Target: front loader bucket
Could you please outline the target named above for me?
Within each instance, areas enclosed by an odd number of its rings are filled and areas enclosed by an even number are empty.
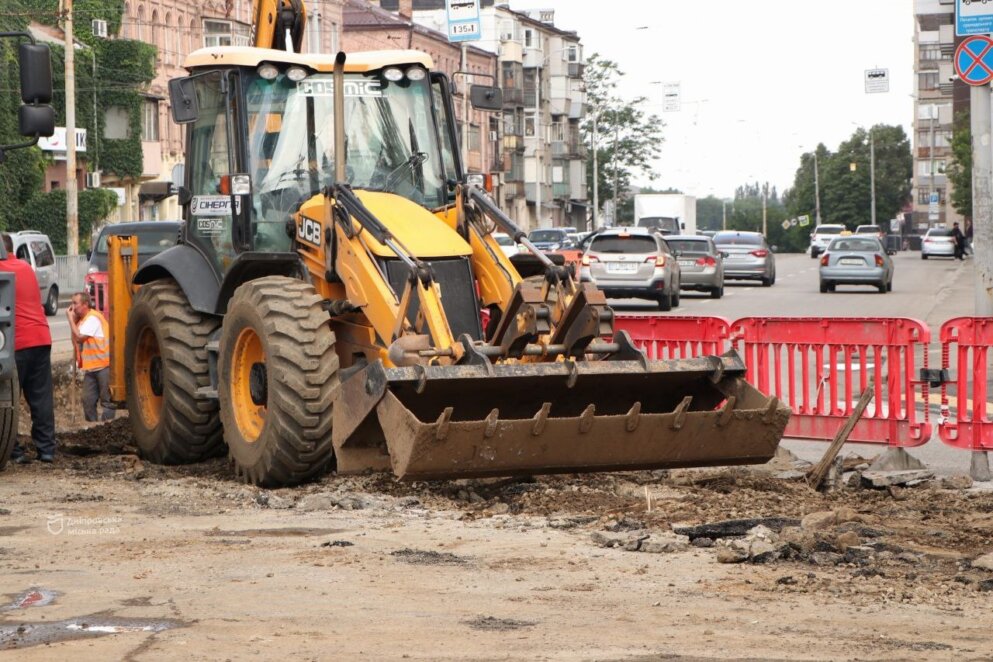
[[[335,409],[334,439],[339,474],[390,467],[400,479],[416,480],[574,472],[611,471],[765,463],[773,456],[789,419],[789,409],[758,392],[744,380],[745,367],[736,353],[726,355],[667,361],[599,361],[387,368],[377,361],[345,381]]]

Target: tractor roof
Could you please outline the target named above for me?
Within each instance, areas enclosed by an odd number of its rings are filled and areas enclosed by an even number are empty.
[[[248,47],[215,47],[200,49],[190,54],[184,65],[188,70],[208,66],[247,66],[254,67],[264,62],[271,62],[275,64],[300,65],[319,72],[332,72],[334,64],[334,55],[324,54],[298,54],[277,50]],[[420,64],[430,69],[434,66],[429,54],[414,50],[384,50],[346,53],[345,71],[359,73],[378,69],[392,65]]]

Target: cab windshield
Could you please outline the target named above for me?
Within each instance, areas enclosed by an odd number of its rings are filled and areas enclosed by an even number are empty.
[[[255,196],[256,250],[270,248],[265,241],[258,245],[263,236],[271,236],[274,241],[284,241],[286,220],[304,201],[334,182],[333,75],[315,74],[295,83],[282,74],[269,81],[252,72],[246,76],[248,147]],[[425,75],[417,81],[405,75],[398,81],[389,81],[376,74],[345,74],[345,144],[346,179],[353,188],[396,193],[430,209],[448,202],[444,169],[432,106],[432,92],[425,71],[419,67],[409,68]]]

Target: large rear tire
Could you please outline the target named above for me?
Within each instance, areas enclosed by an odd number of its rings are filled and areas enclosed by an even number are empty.
[[[338,359],[328,314],[321,306],[321,299],[310,284],[286,277],[272,276],[250,281],[238,287],[229,303],[222,329],[219,362],[219,391],[224,434],[236,471],[245,481],[266,487],[295,485],[318,477],[327,470],[333,455],[331,438],[333,389],[337,381]]]
[[[18,422],[18,405],[20,397],[18,378],[15,371],[8,376],[7,381],[10,385],[10,402],[0,405],[0,470],[4,469],[10,457],[16,441]]]
[[[217,400],[195,397],[196,389],[210,385],[206,344],[220,324],[220,319],[194,311],[179,285],[172,279],[162,279],[142,286],[135,298],[128,318],[125,355],[128,411],[140,457],[159,464],[185,464],[224,454]]]

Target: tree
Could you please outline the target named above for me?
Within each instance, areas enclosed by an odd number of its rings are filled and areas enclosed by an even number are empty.
[[[860,127],[832,153],[822,145],[816,147],[819,172],[822,223],[841,223],[852,229],[859,225],[871,223],[872,193],[870,173],[870,152],[869,133]],[[875,152],[876,220],[894,218],[910,199],[913,159],[908,138],[901,126],[877,125],[871,128]],[[784,201],[791,216],[807,215],[812,217],[815,209],[813,178],[813,153],[806,153],[801,156],[800,166],[796,172],[793,187],[784,194]]]
[[[653,180],[658,177],[651,169],[652,160],[659,156],[663,138],[662,133],[663,123],[659,117],[646,111],[647,98],[641,96],[628,100],[622,99],[617,92],[618,80],[624,75],[616,63],[593,54],[587,60],[584,76],[589,110],[583,126],[584,140],[591,145],[587,166],[588,200],[593,201],[593,156],[595,152],[598,164],[598,196],[600,201],[619,199],[623,211],[631,181],[636,174],[642,174]],[[620,194],[615,196],[615,185]]]
[[[951,143],[952,155],[952,162],[945,170],[952,189],[951,202],[955,211],[971,221],[972,217],[972,156],[971,121],[969,110],[965,110],[956,115]]]

